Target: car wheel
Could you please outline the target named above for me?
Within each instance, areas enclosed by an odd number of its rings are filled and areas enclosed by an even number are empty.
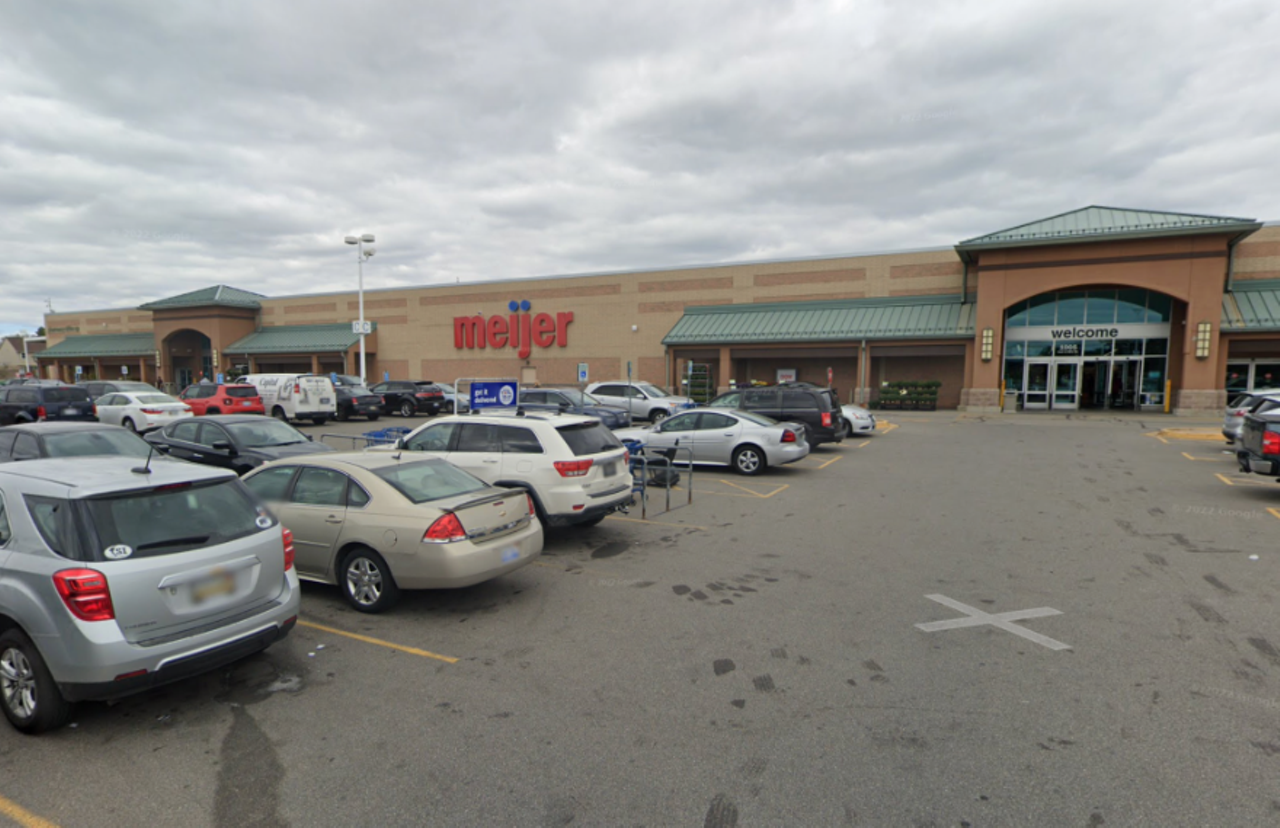
[[[122,422],[123,427],[130,431],[135,433],[137,432],[137,428],[131,418],[124,418]]]
[[[846,421],[844,427],[844,439],[853,439],[853,427],[851,422]]]
[[[588,528],[597,526],[605,519],[606,515],[603,514],[584,521],[579,522],[573,525],[582,528]]]
[[[369,414],[365,416],[367,416],[367,420],[371,422],[379,420],[380,414]]]
[[[288,418],[286,413],[282,407],[277,406],[272,409],[272,416],[277,419],[287,423]]]
[[[220,409],[216,407],[209,407],[204,413],[207,415],[217,415],[222,413]]]
[[[399,409],[400,414],[404,417],[410,417],[416,414],[416,407],[414,403],[409,401],[403,401]]]
[[[350,412],[344,408],[340,408],[337,412],[336,419],[341,422],[347,422],[350,418]]]
[[[399,590],[389,569],[382,557],[371,549],[358,547],[345,557],[341,570],[341,585],[344,597],[353,608],[360,612],[377,613],[384,611],[395,603],[399,595]]]
[[[311,418],[313,423],[317,426],[322,426],[326,424],[329,418],[321,416],[322,417],[315,417]]]
[[[745,445],[737,448],[734,452],[732,458],[733,468],[740,474],[751,476],[760,474],[766,468],[766,460],[762,451],[754,445]]]
[[[444,413],[449,414],[453,414],[454,412],[455,406],[453,402],[447,402],[444,407]]]
[[[23,733],[34,734],[54,729],[64,724],[70,716],[73,707],[61,695],[48,669],[34,644],[19,630],[11,629],[0,635],[0,703],[6,717],[15,728]]]
[[[650,414],[650,422],[657,423],[664,419],[668,416],[668,411],[664,409],[654,409]]]

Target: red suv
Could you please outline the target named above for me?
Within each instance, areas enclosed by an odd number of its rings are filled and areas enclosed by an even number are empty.
[[[245,413],[250,414],[266,414],[264,404],[255,386],[246,384],[217,384],[210,383],[190,385],[178,397],[190,407],[196,416],[215,414]]]

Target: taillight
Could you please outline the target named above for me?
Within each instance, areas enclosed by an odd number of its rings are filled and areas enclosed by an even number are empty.
[[[554,462],[554,466],[562,477],[578,477],[585,476],[591,468],[593,463],[592,459],[585,460],[565,461],[558,461]]]
[[[832,416],[830,412],[823,412],[821,415],[821,422],[824,427],[832,427]]]
[[[781,443],[795,443],[797,439],[795,432],[790,430],[785,430],[781,439]]]
[[[88,569],[70,569],[57,572],[53,576],[55,587],[70,612],[77,618],[87,621],[103,621],[115,619],[114,610],[106,577],[102,573]]]
[[[284,570],[288,571],[294,567],[295,553],[296,555],[293,537],[293,533],[287,528],[282,528],[282,535],[284,554]]]
[[[1262,452],[1269,455],[1280,454],[1280,433],[1268,431],[1263,433],[1262,446]]]
[[[430,397],[432,395],[430,395],[426,393],[418,393],[414,395],[416,398],[425,399]]]
[[[528,502],[529,515],[532,517],[536,517],[536,507],[533,499],[531,495],[527,494],[526,495]]]
[[[159,409],[145,408],[140,409],[141,413],[151,415],[159,415],[163,413],[163,411]]]
[[[234,404],[233,400],[229,398],[224,398],[223,400],[223,404],[226,405],[230,406]]]
[[[427,543],[449,543],[466,539],[467,535],[455,513],[450,512],[437,519],[427,530],[423,535],[422,542]]]
[[[1242,409],[1238,409],[1233,412],[1232,416],[1241,417],[1245,416],[1248,412],[1248,410],[1243,408]]]
[[[47,412],[46,408],[42,405],[37,407],[36,413],[38,420],[45,420],[47,417]]]

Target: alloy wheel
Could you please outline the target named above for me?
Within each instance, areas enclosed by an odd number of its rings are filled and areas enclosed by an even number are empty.
[[[36,708],[36,678],[34,669],[24,653],[15,647],[11,647],[0,654],[0,697],[12,714],[23,719],[28,719],[34,716]]]
[[[348,565],[346,573],[347,589],[353,600],[364,606],[373,606],[381,598],[383,590],[383,580],[381,571],[374,562],[362,555],[353,559]]]

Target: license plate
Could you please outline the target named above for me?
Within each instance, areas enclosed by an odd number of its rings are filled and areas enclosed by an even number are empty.
[[[211,598],[232,593],[235,587],[235,578],[233,573],[225,572],[212,575],[208,577],[192,583],[191,591],[192,603],[199,604]]]
[[[615,475],[617,470],[617,462],[608,462],[603,464],[602,465],[602,472],[603,476],[610,477]]]
[[[321,404],[328,404],[331,402],[331,398],[321,398],[320,400]]]
[[[244,401],[240,404],[245,407],[250,407],[254,404],[250,401]]]
[[[63,412],[65,415],[74,416],[80,413],[78,409],[73,407],[66,407]]]

